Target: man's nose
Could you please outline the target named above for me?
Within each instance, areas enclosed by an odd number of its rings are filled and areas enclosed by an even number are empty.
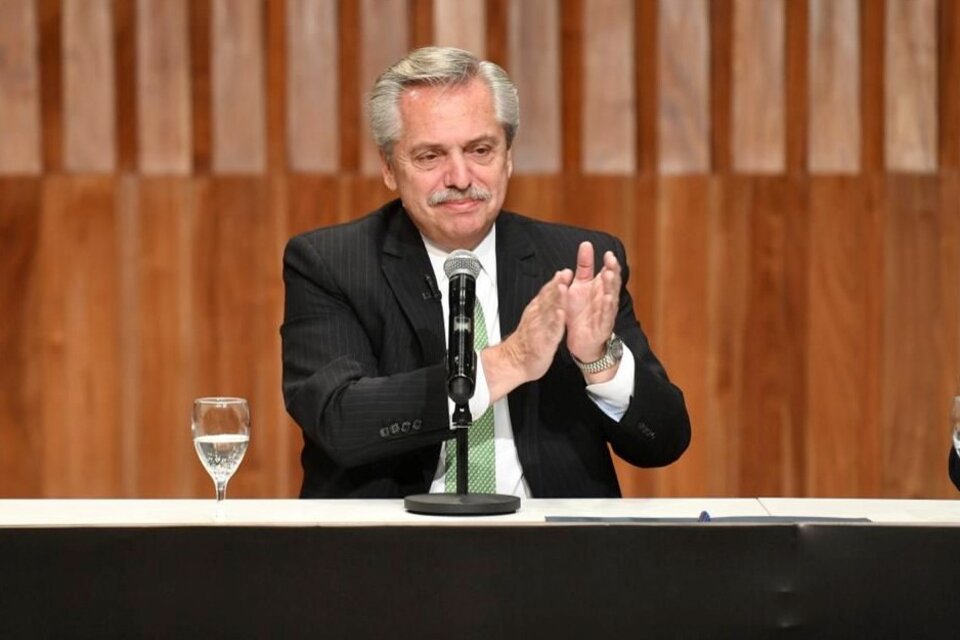
[[[464,156],[458,153],[449,154],[444,178],[446,187],[461,190],[467,189],[472,183],[472,176]]]

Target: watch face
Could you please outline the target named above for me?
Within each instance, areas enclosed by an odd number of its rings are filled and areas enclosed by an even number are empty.
[[[619,336],[614,336],[611,340],[609,348],[609,352],[615,360],[615,361],[619,361],[622,357],[623,349],[623,345],[622,341]]]

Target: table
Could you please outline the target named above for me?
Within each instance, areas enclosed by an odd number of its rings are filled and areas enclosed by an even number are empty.
[[[419,516],[404,512],[400,501],[229,500],[219,511],[211,500],[0,500],[0,638],[39,637],[425,638],[774,637],[954,637],[960,569],[960,501],[737,499],[686,499],[670,500],[526,500],[516,515],[474,518]],[[713,521],[696,521],[705,510]]]

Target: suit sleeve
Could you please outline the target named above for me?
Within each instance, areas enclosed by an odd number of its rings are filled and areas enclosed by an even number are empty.
[[[449,435],[449,421],[444,390],[445,367],[443,363],[382,376],[378,369],[378,356],[354,300],[345,291],[345,278],[365,276],[354,274],[336,275],[308,238],[299,235],[289,242],[284,254],[285,309],[282,328],[283,390],[286,408],[310,440],[323,449],[336,464],[347,468],[372,462],[438,443]]]
[[[620,304],[615,329],[633,353],[635,358],[634,391],[625,414],[617,423],[604,414],[603,423],[606,437],[617,455],[633,465],[644,467],[664,466],[677,460],[689,445],[691,434],[690,423],[682,392],[669,379],[664,368],[651,349],[649,343],[636,318],[628,288],[629,270],[622,244],[617,239],[613,250],[622,267],[623,281],[620,297]]]
[[[960,456],[959,458],[957,452],[952,446],[949,454],[948,467],[949,477],[958,490],[960,490]]]

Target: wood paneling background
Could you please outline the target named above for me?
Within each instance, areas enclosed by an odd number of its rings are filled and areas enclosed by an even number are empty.
[[[508,206],[532,215],[610,230],[625,240],[638,316],[671,375],[685,391],[694,424],[694,442],[682,462],[660,471],[620,468],[625,492],[632,496],[753,495],[931,497],[955,495],[946,478],[950,399],[960,388],[960,0],[62,0],[0,0],[0,496],[211,496],[212,488],[191,447],[188,418],[192,397],[217,393],[249,397],[254,419],[252,448],[231,486],[231,496],[291,497],[298,490],[300,434],[284,412],[280,390],[281,252],[289,235],[358,216],[387,199],[362,116],[363,95],[378,72],[408,48],[434,42],[468,47],[506,66],[519,85],[523,109]]]

